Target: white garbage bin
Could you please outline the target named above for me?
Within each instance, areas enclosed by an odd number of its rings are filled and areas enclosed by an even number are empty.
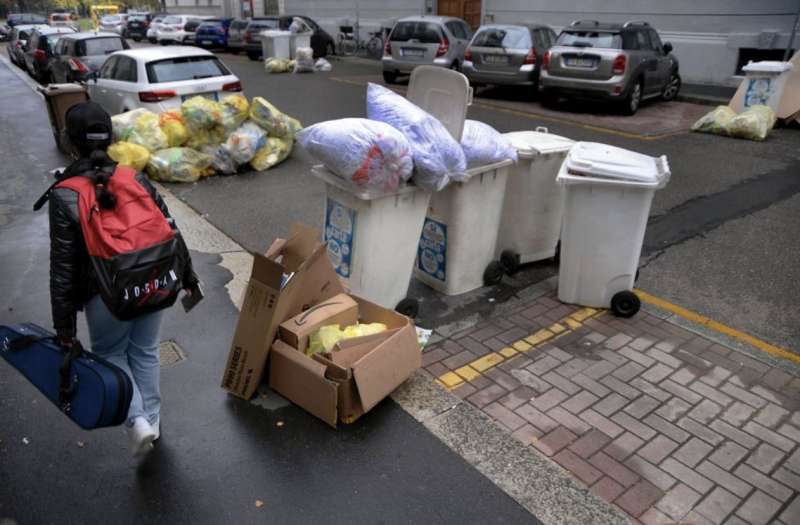
[[[745,83],[747,83],[743,101],[744,109],[756,105],[767,105],[777,113],[780,104],[786,82],[793,68],[792,62],[762,61],[760,62],[750,62],[742,68],[746,75]]]
[[[326,204],[324,236],[330,258],[345,287],[351,292],[387,308],[394,309],[413,318],[417,312],[417,301],[406,298],[420,234],[431,195],[412,185],[404,185],[394,192],[384,193],[367,191],[337,176],[322,166],[312,168],[312,173],[326,183]]]
[[[573,145],[557,176],[557,181],[564,186],[564,211],[562,223],[558,297],[562,302],[602,308],[610,307],[618,316],[629,317],[639,311],[639,299],[632,291],[634,284],[652,200],[655,191],[665,186],[670,179],[670,170],[666,157],[655,158],[608,145],[578,141]]]
[[[512,132],[503,134],[517,150],[519,160],[515,166],[510,167],[498,236],[496,254],[508,272],[514,272],[519,265],[555,257],[559,240],[563,208],[563,186],[555,181],[561,166],[574,141],[548,132],[546,128],[540,127],[533,131]]]
[[[292,59],[296,58],[297,49],[302,48],[311,48],[311,34],[313,34],[309,32],[307,33],[290,33],[290,58]]]
[[[513,161],[509,159],[501,162],[466,170],[468,177],[464,182],[451,182],[444,190],[433,194],[419,241],[419,251],[414,272],[416,278],[446,295],[456,295],[499,282],[504,275],[504,267],[494,261],[495,249],[509,169]]]
[[[262,43],[262,53],[264,59],[270,58],[291,59],[291,54],[290,45],[291,33],[287,31],[268,30],[261,33],[260,36]]]

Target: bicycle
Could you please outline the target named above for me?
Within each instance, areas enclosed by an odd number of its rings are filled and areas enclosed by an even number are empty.
[[[359,37],[358,26],[340,26],[337,40],[340,54],[350,56],[356,55],[360,50],[364,50],[368,56],[376,59],[380,59],[383,53],[384,43],[384,37],[388,32],[384,29],[373,32],[369,32],[369,39],[365,44]]]
[[[358,49],[357,29],[355,32],[353,26],[340,26],[337,38],[338,49],[338,53],[343,55],[350,56],[355,55]]]

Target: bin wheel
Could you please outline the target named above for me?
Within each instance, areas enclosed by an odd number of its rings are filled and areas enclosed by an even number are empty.
[[[554,255],[552,259],[553,263],[558,264],[560,263],[561,247],[561,243],[560,239],[557,243],[555,250]]]
[[[483,275],[483,281],[485,286],[492,286],[500,283],[506,272],[506,269],[503,263],[499,261],[492,261],[486,268]]]
[[[511,250],[504,250],[501,254],[500,261],[505,269],[506,273],[511,274],[517,271],[520,265],[520,258],[519,254]]]
[[[412,319],[416,318],[419,312],[419,304],[418,300],[411,298],[407,297],[400,301],[395,307],[395,311]]]
[[[612,311],[617,317],[629,318],[635,315],[639,310],[641,306],[640,300],[636,294],[630,291],[622,291],[617,293],[612,297],[611,304]]]

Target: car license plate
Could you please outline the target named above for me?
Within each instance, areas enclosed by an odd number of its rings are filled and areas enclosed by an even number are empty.
[[[204,40],[200,42],[202,43],[200,44],[207,45],[212,45],[212,41],[208,40]]]
[[[485,63],[489,64],[498,65],[505,65],[509,64],[509,57],[502,55],[485,55],[484,58]]]
[[[182,95],[181,98],[182,102],[194,97],[199,96],[209,99],[209,100],[218,101],[218,93],[214,92],[209,92],[205,93],[202,93]]]
[[[416,49],[402,48],[402,54],[405,58],[405,56],[412,57],[423,57],[424,55],[424,50],[418,49]]]
[[[594,59],[588,58],[577,57],[575,58],[566,58],[565,62],[567,66],[578,67],[594,67],[595,63]]]

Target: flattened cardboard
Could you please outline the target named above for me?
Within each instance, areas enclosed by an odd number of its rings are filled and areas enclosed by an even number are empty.
[[[288,240],[277,239],[264,256],[255,254],[250,280],[246,289],[244,301],[223,376],[222,387],[231,393],[245,399],[252,397],[262,376],[269,352],[281,322],[301,312],[304,308],[328,299],[343,292],[343,288],[326,254],[326,246],[320,242],[320,233],[311,228],[296,224],[292,229],[293,233]],[[284,287],[280,288],[283,274],[295,273]]]
[[[313,306],[281,324],[279,328],[279,336],[282,341],[304,353],[308,346],[310,336],[322,326],[337,324],[343,327],[358,323],[358,304],[346,294],[339,294],[331,298]]]
[[[336,347],[331,354],[330,361],[334,364],[342,368],[346,369],[351,367],[379,344],[383,342],[394,335],[398,329],[392,329],[376,334],[343,340],[337,343]]]
[[[293,402],[335,428],[338,417],[337,406],[338,383],[325,379],[326,366],[306,356],[280,340],[276,340],[272,347],[270,363],[270,383],[271,387]]]

